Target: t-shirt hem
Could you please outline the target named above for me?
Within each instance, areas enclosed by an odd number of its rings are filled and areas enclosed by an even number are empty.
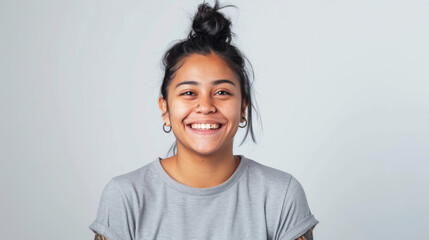
[[[93,231],[96,232],[101,235],[105,237],[108,240],[124,240],[110,228],[95,221],[88,227]]]
[[[300,237],[307,231],[312,227],[316,226],[319,222],[315,219],[314,215],[309,215],[296,225],[293,227],[280,238],[279,240],[294,240]]]

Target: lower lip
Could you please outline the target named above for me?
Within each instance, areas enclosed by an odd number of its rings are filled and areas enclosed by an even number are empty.
[[[190,125],[187,125],[188,128],[194,133],[202,135],[207,135],[214,134],[220,131],[224,125],[221,125],[218,129],[210,130],[212,129],[203,130],[199,130],[191,128]]]

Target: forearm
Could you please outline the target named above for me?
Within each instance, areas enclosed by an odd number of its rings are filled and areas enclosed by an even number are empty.
[[[297,239],[295,240],[313,240],[312,228],[310,228],[306,233]]]
[[[95,233],[95,237],[94,240],[107,240],[105,237],[97,233]]]

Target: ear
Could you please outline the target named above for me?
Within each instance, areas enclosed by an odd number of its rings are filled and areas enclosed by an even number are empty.
[[[164,99],[160,96],[158,100],[159,107],[162,113],[162,116],[161,116],[163,120],[167,127],[171,125],[169,115],[167,103],[167,100]]]
[[[242,103],[241,114],[241,118],[240,122],[244,122],[243,117],[245,117],[245,113],[247,106],[247,101],[243,99]]]

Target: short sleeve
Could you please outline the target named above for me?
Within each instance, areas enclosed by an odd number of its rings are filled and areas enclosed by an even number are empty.
[[[93,231],[98,233],[105,237],[108,240],[129,240],[133,239],[132,229],[135,228],[129,224],[134,224],[129,213],[129,205],[126,200],[125,196],[122,194],[121,189],[118,183],[113,178],[106,186],[103,191],[100,201],[98,209],[96,220],[88,227]]]
[[[281,221],[281,227],[279,236],[279,240],[295,240],[301,236],[311,228],[317,225],[319,223],[312,214],[309,208],[305,193],[303,188],[299,182],[292,176],[286,194],[284,201],[282,212]]]

